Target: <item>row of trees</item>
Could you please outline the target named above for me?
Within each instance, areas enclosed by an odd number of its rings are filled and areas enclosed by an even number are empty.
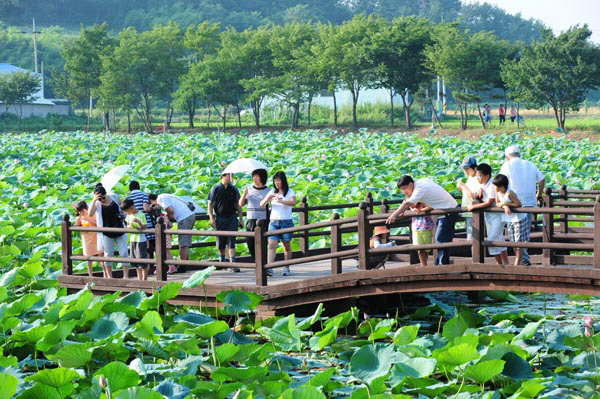
[[[340,25],[301,23],[271,26],[239,32],[233,29],[220,30],[220,25],[206,22],[183,31],[175,24],[160,25],[141,33],[130,27],[115,37],[110,37],[105,24],[83,29],[79,39],[64,48],[65,73],[55,77],[64,96],[91,107],[92,96],[108,118],[108,110],[115,109],[137,113],[148,131],[152,131],[152,110],[158,100],[166,107],[165,124],[167,129],[175,107],[188,113],[190,128],[197,108],[201,104],[213,110],[225,121],[227,109],[236,109],[238,117],[243,106],[251,106],[256,126],[260,129],[260,109],[266,98],[275,98],[292,109],[292,127],[298,127],[300,104],[307,104],[309,125],[312,99],[325,89],[333,94],[334,122],[337,126],[336,90],[345,89],[351,91],[353,103],[353,125],[357,127],[356,106],[362,91],[367,88],[383,88],[389,92],[392,111],[394,95],[399,95],[404,109],[406,127],[410,128],[412,102],[436,75],[443,76],[451,88],[461,114],[463,128],[467,127],[467,104],[475,103],[484,127],[480,104],[483,93],[495,88],[502,89],[509,98],[536,106],[549,103],[554,109],[558,126],[563,128],[566,113],[578,109],[587,91],[600,85],[600,49],[589,41],[591,33],[587,27],[576,27],[556,37],[549,31],[543,31],[543,40],[530,45],[514,44],[498,39],[490,32],[469,33],[461,30],[457,24],[434,24],[424,19],[408,17],[389,20],[360,14]]]
[[[0,101],[4,108],[4,118],[7,118],[10,107],[14,107],[18,116],[18,129],[21,130],[22,110],[23,105],[31,101],[36,99],[31,97],[39,90],[41,82],[40,76],[29,72],[18,71],[8,74],[4,74],[0,75]]]

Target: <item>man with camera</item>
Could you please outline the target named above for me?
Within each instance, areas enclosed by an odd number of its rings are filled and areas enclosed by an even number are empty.
[[[177,223],[177,229],[182,230],[189,230],[193,229],[195,221],[195,214],[190,208],[188,202],[174,195],[168,194],[162,194],[158,195],[154,194],[149,194],[148,198],[151,205],[157,205],[164,210],[168,219],[172,222]],[[189,260],[189,248],[191,245],[191,235],[185,234],[179,234],[179,255],[181,260]]]

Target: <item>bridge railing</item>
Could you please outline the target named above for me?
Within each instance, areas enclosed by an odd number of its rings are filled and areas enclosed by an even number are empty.
[[[503,212],[500,208],[473,211],[473,241],[458,240],[448,243],[436,243],[424,245],[414,245],[410,243],[410,235],[390,236],[401,245],[390,248],[369,249],[369,240],[375,226],[384,224],[389,215],[390,205],[402,202],[385,200],[376,205],[371,196],[359,204],[321,205],[310,207],[303,205],[299,207],[304,214],[299,225],[269,233],[263,220],[259,222],[253,232],[241,231],[185,230],[166,229],[164,223],[157,223],[154,229],[139,230],[122,228],[82,227],[72,226],[68,215],[64,216],[62,224],[62,251],[63,275],[73,275],[73,261],[98,261],[137,264],[148,264],[156,266],[156,281],[168,281],[167,271],[168,265],[184,265],[190,269],[199,269],[210,265],[256,270],[256,286],[266,286],[268,282],[267,270],[314,261],[331,260],[331,274],[342,273],[342,260],[349,257],[358,258],[359,269],[366,270],[372,257],[384,254],[411,254],[411,263],[416,263],[415,252],[420,249],[471,248],[472,263],[485,263],[485,248],[491,246],[534,248],[543,250],[543,265],[554,264],[561,256],[564,261],[569,255],[556,254],[560,252],[578,251],[593,252],[592,262],[595,268],[600,268],[600,227],[600,195],[595,196],[593,202],[585,201],[585,205],[579,204],[575,207],[558,206],[553,190],[547,189],[545,193],[547,207],[533,208],[519,208],[514,212],[528,212],[542,215],[542,242],[517,243],[485,241],[484,212]],[[234,263],[220,263],[214,260],[180,260],[167,258],[166,234],[186,234],[205,237],[231,237],[254,238],[255,259],[241,259]],[[120,232],[132,234],[156,233],[156,254],[154,259],[139,259],[97,256],[85,256],[73,253],[72,233],[79,232]],[[268,238],[273,234],[291,233],[302,240],[300,251],[294,253],[292,259],[267,262]],[[309,211],[345,209],[351,206],[358,205],[357,217],[342,218],[336,212],[330,220],[307,224]],[[586,222],[592,222],[594,227],[584,232],[555,232],[555,224],[564,222],[565,216],[584,217]],[[329,236],[331,243],[329,248],[312,249],[308,248],[308,237]],[[438,216],[465,213],[464,207],[430,211],[430,215]],[[415,212],[406,212],[392,227],[408,227]],[[343,245],[343,234],[358,235],[357,245]],[[569,195],[586,195],[585,200],[593,194],[586,192]],[[214,242],[202,242],[202,246],[214,245]],[[375,206],[379,208],[379,213],[374,213]],[[300,204],[307,204],[306,199]]]

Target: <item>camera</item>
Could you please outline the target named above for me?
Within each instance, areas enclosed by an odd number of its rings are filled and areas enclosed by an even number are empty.
[[[161,210],[160,206],[156,205],[152,205],[150,209],[150,214],[154,224],[156,224],[158,219],[161,215]]]

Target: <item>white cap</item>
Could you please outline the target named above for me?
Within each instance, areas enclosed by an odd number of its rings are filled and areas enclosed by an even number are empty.
[[[505,156],[518,155],[520,155],[520,149],[518,145],[511,145],[505,149]]]

